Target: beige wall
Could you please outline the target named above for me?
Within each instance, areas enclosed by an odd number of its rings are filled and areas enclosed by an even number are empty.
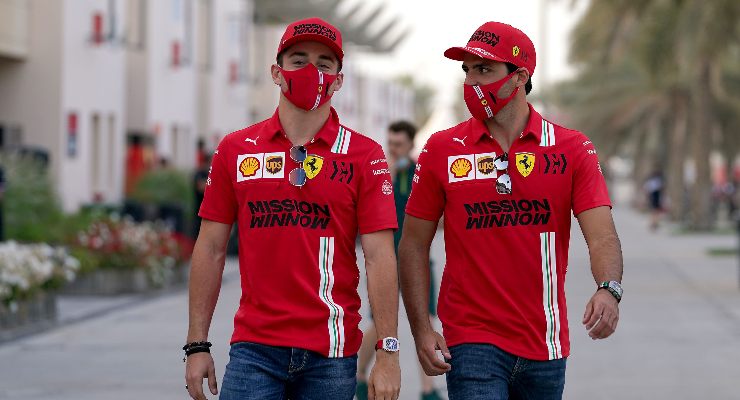
[[[29,4],[28,0],[0,0],[0,56],[24,59],[28,53],[29,17],[28,13],[29,9]]]
[[[58,180],[61,176],[59,166],[60,160],[57,149],[61,146],[59,133],[62,125],[61,104],[61,71],[60,65],[62,41],[62,22],[60,17],[63,1],[34,1],[29,3],[29,31],[27,61],[12,61],[0,59],[0,120],[7,124],[18,125],[22,130],[24,144],[48,149],[51,154],[51,170]]]

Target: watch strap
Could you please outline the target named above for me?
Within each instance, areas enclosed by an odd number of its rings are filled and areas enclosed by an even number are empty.
[[[603,289],[607,290],[617,301],[619,303],[621,302],[621,298],[622,298],[621,294],[614,289],[610,286],[611,281],[604,281],[599,284],[598,289],[598,290]]]

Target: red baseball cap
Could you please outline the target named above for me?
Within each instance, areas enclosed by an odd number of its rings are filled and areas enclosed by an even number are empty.
[[[296,43],[304,41],[315,41],[323,44],[329,47],[336,55],[339,61],[343,60],[342,40],[340,31],[335,27],[327,22],[316,17],[296,21],[290,24],[286,29],[280,41],[277,51],[278,54]]]
[[[453,60],[462,61],[466,53],[490,60],[509,63],[526,68],[532,76],[536,65],[536,53],[533,43],[526,34],[510,25],[497,22],[487,22],[478,28],[464,47],[452,47],[444,52],[444,56]]]

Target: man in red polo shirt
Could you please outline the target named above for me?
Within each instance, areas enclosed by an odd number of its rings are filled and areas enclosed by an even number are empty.
[[[612,219],[609,197],[593,143],[581,133],[554,124],[540,116],[526,101],[536,63],[535,47],[524,33],[504,23],[488,22],[475,31],[466,46],[447,49],[444,56],[461,62],[465,73],[464,96],[473,118],[432,136],[420,155],[399,251],[403,295],[421,363],[428,375],[447,373],[449,399],[561,399],[569,344],[564,285],[567,267],[571,212],[577,217],[589,248],[592,272],[598,288],[586,307],[583,323],[593,339],[603,339],[614,333],[618,318],[618,302],[621,297],[622,260],[620,245]],[[432,330],[427,314],[429,249],[438,220],[443,214],[447,260],[439,297],[438,313],[442,322],[444,337]],[[435,354],[440,349],[446,361]]]
[[[238,223],[242,296],[235,318],[230,355],[221,391],[220,399],[351,399],[355,393],[356,357],[363,333],[358,329],[360,301],[357,291],[359,277],[354,242],[359,231],[366,262],[369,296],[379,340],[377,360],[370,381],[370,390],[375,399],[397,399],[400,387],[397,332],[398,290],[392,231],[397,228],[391,180],[383,151],[376,142],[340,124],[335,110],[329,105],[331,97],[341,86],[342,44],[340,31],[321,19],[313,18],[290,24],[281,38],[271,76],[282,92],[276,112],[270,119],[225,136],[214,155],[200,212],[203,221],[193,254],[190,281],[190,323],[186,347],[186,386],[193,399],[203,399],[202,380],[207,377],[212,394],[217,393],[213,361],[209,353],[208,330],[220,287],[227,241],[232,223]]]

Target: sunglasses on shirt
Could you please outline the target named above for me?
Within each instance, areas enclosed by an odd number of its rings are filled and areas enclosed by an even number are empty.
[[[496,183],[496,189],[498,194],[512,194],[512,185],[509,173],[508,172],[508,153],[504,153],[494,159],[494,166],[497,171],[504,171],[504,174],[498,176]]]
[[[305,171],[303,167],[303,163],[307,157],[307,149],[303,146],[293,146],[290,150],[290,156],[292,160],[299,163],[300,165],[289,172],[289,181],[292,185],[297,187],[301,187],[305,185],[307,181],[307,176]]]

